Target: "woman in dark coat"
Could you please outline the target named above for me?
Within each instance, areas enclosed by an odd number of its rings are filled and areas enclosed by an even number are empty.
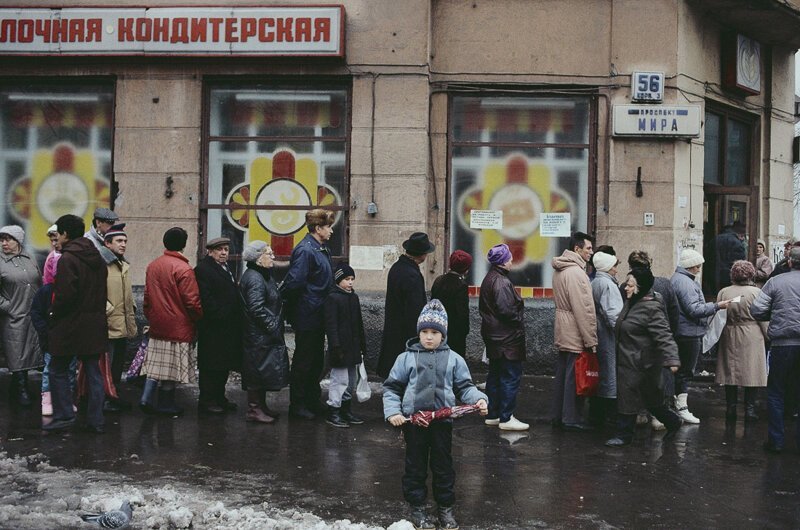
[[[668,435],[674,433],[682,424],[681,418],[667,407],[663,386],[662,367],[669,367],[674,373],[680,365],[677,348],[662,306],[661,295],[653,292],[654,276],[649,268],[634,268],[629,274],[626,284],[626,294],[628,298],[617,320],[615,328],[617,365],[617,392],[618,430],[616,436],[606,442],[606,446],[621,446],[631,443],[635,426],[637,413],[645,408],[666,426]]]
[[[289,382],[289,360],[284,338],[284,327],[282,315],[282,299],[275,281],[270,270],[274,265],[274,252],[264,241],[254,241],[249,243],[242,253],[242,259],[248,264],[240,283],[240,291],[244,306],[245,320],[243,337],[242,386],[248,395],[248,410],[246,414],[246,421],[262,423],[273,423],[279,415],[266,405],[266,391],[278,391],[287,386]]]
[[[505,244],[493,246],[487,257],[492,266],[481,284],[479,307],[482,322],[481,334],[486,346],[486,353],[490,363],[489,373],[487,377],[486,392],[489,398],[489,412],[485,425],[496,426],[503,430],[520,431],[529,429],[529,425],[516,419],[513,415],[523,368],[522,364],[526,356],[526,341],[524,325],[524,303],[507,276],[513,260],[510,250]]]
[[[236,404],[228,400],[225,395],[225,387],[231,370],[240,370],[242,353],[241,348],[241,301],[235,279],[227,264],[230,240],[222,237],[210,240],[206,246],[208,253],[198,264],[194,270],[200,294],[203,316],[197,323],[198,339],[199,396],[198,405],[200,412],[219,414],[236,409]]]
[[[405,351],[407,340],[417,335],[416,324],[420,313],[427,302],[424,279],[418,267],[435,248],[425,233],[418,232],[411,235],[402,245],[405,251],[391,267],[387,277],[387,287],[385,301],[385,315],[381,350],[376,371],[379,376],[387,378],[399,354]]]
[[[472,256],[467,252],[460,250],[455,250],[449,258],[449,271],[435,279],[431,291],[431,298],[440,300],[445,308],[448,316],[449,324],[447,332],[447,343],[450,349],[466,358],[466,339],[469,332],[469,302],[468,287],[465,277],[472,265]]]

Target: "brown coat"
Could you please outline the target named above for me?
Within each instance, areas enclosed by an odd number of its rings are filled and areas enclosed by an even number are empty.
[[[558,351],[573,352],[578,352],[592,348],[597,345],[597,328],[594,303],[590,281],[585,271],[586,263],[577,253],[566,249],[561,256],[553,257],[552,266],[555,271],[552,279],[554,298],[556,307],[555,328],[555,345]]]
[[[489,359],[500,359],[504,358],[513,361],[524,361],[526,356],[526,340],[524,322],[524,304],[522,299],[515,289],[508,277],[508,271],[494,264],[481,283],[479,307],[482,322],[481,329],[481,335],[486,346],[486,354]]]
[[[720,337],[717,355],[717,365],[715,381],[720,384],[759,387],[767,386],[765,347],[768,322],[758,322],[751,316],[750,305],[760,292],[758,287],[745,285],[733,285],[720,290],[717,301],[731,299],[741,295],[741,302],[729,304],[726,323]]]
[[[58,262],[51,309],[51,317],[49,333],[49,353],[58,356],[90,356],[99,354],[107,351],[108,341],[106,311],[107,295],[107,266],[92,242],[85,237],[81,237],[63,244],[62,255]]]

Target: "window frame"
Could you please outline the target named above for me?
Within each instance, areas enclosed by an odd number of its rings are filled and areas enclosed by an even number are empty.
[[[703,146],[705,151],[706,147],[705,138],[705,114],[712,113],[720,118],[720,136],[719,140],[720,148],[717,154],[717,163],[721,173],[721,184],[706,182],[704,165],[703,184],[705,189],[718,194],[749,194],[753,187],[757,188],[759,142],[760,134],[760,123],[759,116],[737,109],[706,101],[703,124]],[[749,127],[749,137],[750,145],[748,151],[747,172],[745,185],[728,185],[728,170],[726,162],[728,131],[728,122],[731,118]]]
[[[281,76],[269,79],[259,76],[205,76],[202,83],[201,156],[201,179],[198,224],[198,259],[202,258],[207,238],[208,214],[210,210],[229,210],[228,205],[208,202],[208,189],[210,181],[210,143],[215,142],[242,142],[309,143],[319,142],[344,143],[344,159],[343,180],[341,192],[342,205],[324,208],[342,214],[341,230],[342,246],[342,254],[330,256],[334,260],[348,259],[349,251],[349,235],[350,187],[351,183],[350,160],[352,136],[352,79],[348,77],[313,77]],[[347,113],[344,136],[234,136],[210,135],[211,129],[212,90],[221,88],[264,89],[283,90],[287,89],[304,90],[345,90]],[[305,211],[313,209],[305,206],[279,206],[256,205],[247,207],[247,211],[270,210],[280,210]],[[241,254],[231,254],[229,260],[237,262],[241,260]],[[277,256],[281,261],[288,260],[289,256]]]
[[[587,149],[587,205],[586,231],[593,236],[596,236],[597,191],[598,115],[598,97],[596,93],[577,92],[573,94],[569,93],[537,92],[522,92],[518,90],[503,90],[484,86],[481,90],[471,91],[452,90],[447,92],[447,138],[445,188],[446,197],[445,216],[445,257],[451,253],[452,215],[453,202],[452,191],[453,154],[457,147],[485,147],[540,149]],[[490,142],[455,140],[455,98],[466,97],[485,98],[489,97],[506,98],[516,98],[569,99],[582,98],[587,100],[589,115],[588,120],[587,143],[507,142]],[[550,297],[553,289],[540,286],[529,286],[533,291],[535,297]],[[470,285],[472,289],[478,285]],[[470,295],[474,296],[471,288]],[[517,287],[518,293],[521,287]]]

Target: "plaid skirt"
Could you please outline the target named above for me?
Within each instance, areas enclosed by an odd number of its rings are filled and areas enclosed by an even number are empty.
[[[151,337],[147,346],[147,353],[141,369],[141,375],[145,375],[149,378],[161,381],[174,381],[180,383],[195,383],[197,379],[196,371],[197,367],[196,346],[192,343],[174,342],[157,339]]]

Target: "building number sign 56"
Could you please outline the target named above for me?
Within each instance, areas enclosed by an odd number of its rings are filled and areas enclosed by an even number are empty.
[[[632,83],[631,89],[632,95],[632,100],[642,102],[662,102],[664,89],[664,72],[634,72],[631,77]]]

